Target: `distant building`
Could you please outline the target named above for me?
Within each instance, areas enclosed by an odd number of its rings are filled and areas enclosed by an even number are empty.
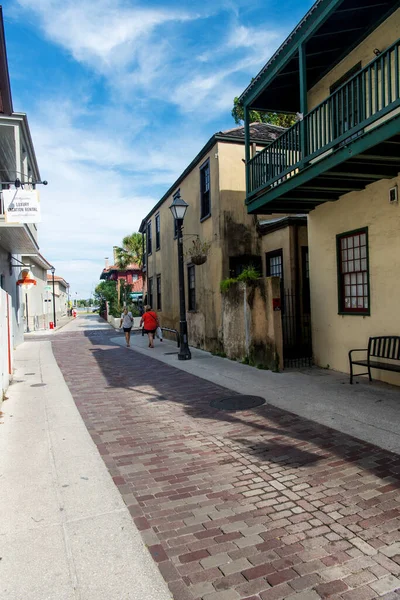
[[[143,298],[143,275],[142,268],[137,264],[130,264],[124,269],[115,264],[110,266],[107,258],[106,260],[105,266],[100,275],[100,280],[107,280],[116,281],[119,287],[120,282],[122,281],[131,286],[130,297],[132,302],[142,302]]]
[[[51,269],[51,265],[40,253],[34,256],[22,256],[22,260],[25,264],[30,265],[31,271],[34,278],[37,283],[27,291],[22,291],[24,311],[23,317],[25,325],[25,331],[33,331],[41,329],[48,329],[50,321],[53,321],[53,308],[52,289],[49,285],[47,272]]]
[[[22,286],[16,285],[24,265],[22,256],[28,256],[33,259],[39,255],[37,224],[7,222],[5,214],[5,204],[3,192],[0,197],[0,397],[3,390],[7,388],[13,372],[13,349],[22,342],[26,325],[24,316],[26,311],[24,304],[26,298]],[[2,10],[0,6],[0,190],[21,190],[20,182],[25,185],[37,182],[41,179],[26,114],[14,112],[10,84],[4,30]]]
[[[69,308],[68,304],[69,298],[69,285],[64,278],[54,275],[55,300],[56,318],[57,320],[64,316],[66,316]],[[47,284],[51,287],[51,291],[46,301],[52,307],[49,311],[51,317],[49,321],[53,321],[52,286],[53,278],[51,274],[47,274]]]

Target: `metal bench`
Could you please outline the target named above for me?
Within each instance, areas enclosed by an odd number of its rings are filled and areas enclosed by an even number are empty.
[[[400,373],[400,336],[380,336],[378,337],[369,337],[368,348],[364,349],[353,349],[349,351],[350,375],[350,383],[353,384],[353,377],[364,375],[369,375],[369,381],[372,381],[371,368],[396,372]],[[353,365],[357,365],[367,367],[367,372],[353,374]],[[356,352],[367,352],[367,358],[354,360],[351,355]],[[392,361],[398,361],[399,365],[393,362],[386,362],[381,359],[386,359]],[[376,358],[381,360],[371,360],[371,357]]]

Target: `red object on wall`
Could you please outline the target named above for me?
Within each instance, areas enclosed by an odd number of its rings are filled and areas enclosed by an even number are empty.
[[[276,311],[281,311],[281,299],[279,298],[273,298],[272,303],[273,301],[273,310]]]

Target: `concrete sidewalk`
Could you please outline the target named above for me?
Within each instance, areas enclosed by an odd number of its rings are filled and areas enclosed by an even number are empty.
[[[162,343],[156,339],[154,349],[149,349],[147,337],[136,331],[131,338],[131,349],[154,358],[184,371],[225,387],[239,393],[263,396],[268,403],[296,414],[391,451],[400,453],[400,391],[398,387],[376,382],[370,383],[364,378],[360,378],[356,384],[350,385],[348,375],[318,368],[311,368],[300,370],[286,370],[280,373],[262,370],[227,359],[214,356],[207,352],[191,348],[192,361],[178,361],[176,343],[165,339]],[[122,333],[110,339],[116,344],[125,346],[124,337]]]
[[[167,600],[172,597],[151,558],[132,520],[131,516],[87,431],[53,355],[49,340],[23,343],[16,351],[14,380],[7,393],[8,399],[1,405],[0,428],[0,597],[15,600]]]

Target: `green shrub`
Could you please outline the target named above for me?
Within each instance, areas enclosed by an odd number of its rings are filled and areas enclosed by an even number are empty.
[[[260,274],[254,266],[250,265],[250,266],[244,269],[240,275],[236,278],[229,278],[225,279],[220,282],[220,289],[221,293],[226,293],[230,288],[233,284],[238,282],[248,284],[253,283],[262,276]]]
[[[229,278],[222,280],[220,283],[220,289],[221,293],[226,293],[235,282],[236,284],[237,280],[234,278]]]
[[[241,282],[246,283],[246,284],[251,283],[260,278],[260,274],[254,266],[249,266],[243,270],[241,274],[237,277],[237,281]]]

